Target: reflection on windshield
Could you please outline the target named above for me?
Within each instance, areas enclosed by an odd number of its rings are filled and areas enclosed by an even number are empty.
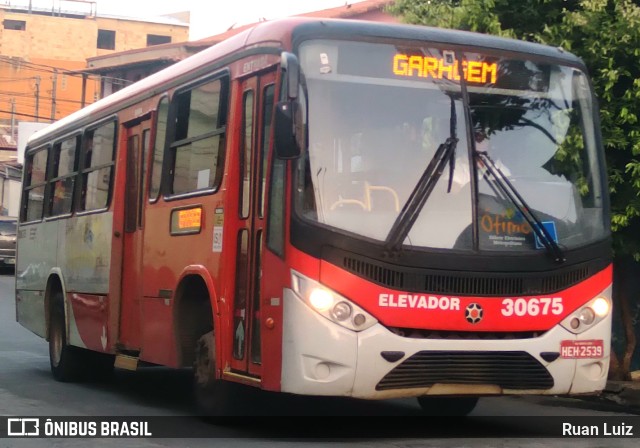
[[[381,241],[385,240],[400,212],[437,149],[450,135],[451,98],[440,90],[401,89],[376,85],[340,84],[309,80],[309,132],[310,148],[307,159],[301,162],[306,174],[306,185],[299,187],[305,192],[302,207],[304,215],[325,224]],[[468,174],[455,172],[451,192],[448,192],[448,169],[438,182],[428,200],[428,204],[436,203],[439,216],[454,223],[444,233],[439,222],[423,222],[418,233],[412,228],[407,239],[417,238],[418,244],[436,247],[451,247],[461,232],[471,224],[471,200]],[[459,120],[456,133],[463,139],[459,146],[466,148],[464,120]],[[465,117],[459,96],[454,102],[457,117]],[[429,205],[424,208],[418,219],[429,213]]]
[[[418,247],[495,250],[544,250],[546,245],[536,235],[547,235],[562,248],[577,247],[604,237],[607,228],[602,209],[602,187],[595,140],[590,92],[583,74],[572,68],[493,58],[490,64],[496,64],[495,84],[467,84],[471,121],[467,122],[458,80],[428,78],[421,67],[396,77],[390,62],[388,76],[376,61],[393,61],[399,50],[393,45],[347,42],[317,41],[302,45],[301,58],[308,91],[309,149],[299,162],[297,210],[302,216],[318,223],[378,241],[384,241],[439,145],[450,136],[451,98],[457,118],[455,133],[459,139],[453,173],[446,168],[403,242]],[[544,230],[535,231],[510,200],[495,187],[481,161],[470,163],[467,136],[474,135],[473,148],[486,153],[531,208]],[[445,50],[425,48],[400,53],[420,52],[426,55],[422,60],[447,61]],[[465,60],[482,61],[484,56],[463,52]],[[471,184],[477,176],[477,198],[472,197]],[[473,225],[478,227],[478,241],[473,241]],[[477,204],[478,216],[473,216],[473,201]]]
[[[549,232],[555,242],[565,247],[575,247],[603,236],[602,193],[597,170],[591,165],[596,163],[595,143],[588,92],[583,76],[572,69],[553,67],[550,76],[550,94],[546,97],[505,95],[475,92],[469,96],[477,151],[486,151],[542,222],[545,231]],[[501,192],[494,187],[486,169],[479,169],[479,200],[480,248],[488,250],[519,250],[532,246],[539,248],[543,245],[525,218]]]

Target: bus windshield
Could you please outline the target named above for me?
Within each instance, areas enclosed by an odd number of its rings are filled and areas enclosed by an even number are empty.
[[[404,246],[461,250],[534,251],[550,246],[537,236],[544,234],[561,248],[579,247],[604,238],[607,233],[601,163],[598,156],[590,88],[585,74],[575,67],[563,66],[540,58],[472,52],[408,44],[317,40],[302,43],[299,53],[308,95],[309,148],[299,162],[296,207],[299,215],[318,224],[384,243],[439,146],[456,136],[457,145],[424,204],[414,210],[417,215],[402,236]],[[535,216],[535,224],[545,230],[533,229],[532,224],[499,185],[508,182]],[[492,177],[487,160],[501,173]]]

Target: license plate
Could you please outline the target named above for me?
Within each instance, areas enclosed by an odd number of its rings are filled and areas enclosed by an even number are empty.
[[[597,358],[602,358],[604,355],[604,345],[603,340],[562,340],[560,348],[560,354],[561,358],[570,359]]]

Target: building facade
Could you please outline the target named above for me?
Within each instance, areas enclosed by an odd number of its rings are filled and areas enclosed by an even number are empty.
[[[87,59],[86,72],[100,76],[101,82],[100,97],[104,97],[119,90],[127,85],[220,42],[255,25],[253,23],[232,28],[225,32],[195,41],[160,45],[153,48],[147,48],[91,57]],[[353,3],[346,2],[343,6],[295,15],[301,17],[364,20],[391,23],[400,23],[400,19],[387,11],[393,0],[366,0]]]
[[[22,140],[18,134],[22,124],[36,125],[50,123],[66,116],[99,99],[100,85],[103,78],[85,72],[87,59],[187,40],[189,33],[189,13],[181,13],[149,19],[138,19],[97,13],[97,1],[87,0],[1,0],[0,5],[0,215],[16,216],[20,194],[20,173],[21,169],[18,144]]]
[[[97,14],[96,1],[32,0],[27,3],[5,0],[0,6],[0,120],[55,121],[98,99],[99,82],[95,78],[83,73],[87,59],[154,45],[185,41],[188,37],[189,24],[182,19],[166,16],[151,20],[135,19]]]

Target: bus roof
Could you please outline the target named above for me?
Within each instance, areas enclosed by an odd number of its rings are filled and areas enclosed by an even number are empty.
[[[568,64],[584,66],[582,60],[564,49],[515,39],[473,32],[432,27],[419,25],[383,23],[379,22],[350,20],[345,19],[319,20],[301,19],[295,18],[296,25],[293,31],[295,45],[297,39],[301,40],[308,36],[344,37],[357,35],[366,37],[426,41],[435,43],[456,45],[497,50],[511,52],[525,53],[558,60]]]
[[[137,102],[164,92],[183,83],[187,77],[194,73],[198,76],[207,73],[199,71],[212,66],[218,61],[249,47],[272,47],[272,51],[290,50],[303,40],[310,38],[351,38],[355,36],[371,38],[398,39],[457,45],[474,48],[495,49],[501,51],[531,54],[586,68],[580,58],[562,49],[519,40],[471,32],[415,25],[382,23],[378,22],[344,19],[324,19],[300,17],[292,17],[272,21],[262,22],[224,41],[214,45],[100,100],[68,116],[37,132],[29,139],[28,148],[36,147],[56,136],[62,135],[105,118]]]

